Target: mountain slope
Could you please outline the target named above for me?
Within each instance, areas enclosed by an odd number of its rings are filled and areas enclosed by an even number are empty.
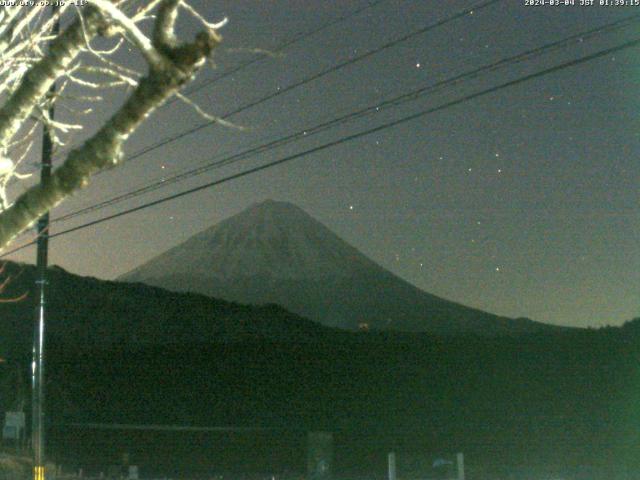
[[[640,428],[637,404],[640,319],[619,328],[566,331],[520,337],[437,337],[424,334],[384,332],[354,333],[322,327],[275,306],[249,307],[193,294],[180,294],[145,285],[110,282],[72,275],[55,266],[49,270],[50,291],[47,327],[47,414],[52,431],[49,437],[63,464],[93,464],[132,450],[138,463],[149,468],[162,460],[167,469],[177,464],[186,469],[203,465],[210,468],[269,465],[275,454],[264,445],[280,448],[283,468],[292,468],[291,450],[282,446],[283,431],[288,428],[302,435],[291,442],[304,450],[306,431],[336,431],[336,458],[371,476],[371,451],[378,451],[383,470],[388,446],[404,437],[405,448],[438,452],[444,447],[469,452],[470,470],[479,471],[483,464],[500,468],[506,463],[546,466],[621,465],[626,461],[638,471],[637,432]],[[9,410],[9,402],[27,390],[35,299],[32,292],[26,301],[0,304],[0,343],[14,346],[13,352],[0,352],[0,407]],[[70,425],[79,422],[171,425],[265,427],[264,432],[246,431],[247,441],[238,449],[238,436],[218,431],[195,443],[185,432],[157,432],[151,444],[147,432],[123,435],[121,431],[81,431]],[[3,299],[29,291],[34,285],[34,267],[7,263],[5,272],[13,277]],[[13,371],[23,372],[22,391],[7,376]],[[583,479],[625,478],[603,473]],[[486,478],[498,478],[504,470],[493,473]],[[242,456],[229,455],[229,451],[242,451]]]
[[[213,299],[204,295],[172,292],[145,285],[106,281],[71,274],[58,267],[48,269],[47,343],[66,345],[72,349],[79,347],[87,348],[117,346],[124,348],[145,345],[183,344],[197,342],[232,342],[245,340],[306,342],[317,341],[333,331],[293,314],[276,305],[249,306]],[[3,299],[14,298],[26,293],[28,298],[17,302],[0,302],[0,357],[18,355],[29,351],[33,335],[33,322],[37,298],[34,291],[36,270],[34,266],[6,262],[3,279],[10,275],[11,280],[3,293]]]
[[[471,333],[488,335],[540,331],[551,327],[524,319],[512,320],[461,305],[422,291],[378,265],[295,205],[270,200],[251,206],[246,210],[202,232],[122,276],[120,280],[144,283],[176,291],[192,291],[228,300],[255,304],[276,303],[293,312],[332,327],[354,329],[363,324],[374,329],[391,329],[403,331],[422,331],[439,334]]]

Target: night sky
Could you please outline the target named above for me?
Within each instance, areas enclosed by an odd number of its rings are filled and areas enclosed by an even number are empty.
[[[640,48],[634,47],[534,79],[211,189],[52,240],[50,261],[78,274],[113,279],[211,225],[266,198],[294,202],[381,265],[428,292],[497,314],[571,326],[617,325],[640,315],[640,221],[638,203],[640,132]],[[210,126],[98,176],[91,187],[53,211],[53,218],[189,169],[433,83],[640,12],[640,7],[620,6],[554,6],[526,6],[524,0],[502,0],[281,95],[228,119],[246,129]],[[270,56],[255,49],[275,50],[280,44],[371,3],[366,1],[254,0],[200,0],[192,3],[212,21],[228,15],[230,23],[223,29],[224,43],[215,54],[215,68],[202,71],[194,86],[255,58],[260,60],[196,92],[191,97],[206,110],[219,116],[479,2],[460,1],[386,0]],[[367,117],[117,205],[52,225],[55,232],[313,147],[627,41],[638,37],[639,23],[579,42]],[[158,111],[127,145],[128,154],[204,121],[188,107],[176,102]],[[34,262],[35,248],[29,248],[11,256],[15,260]]]

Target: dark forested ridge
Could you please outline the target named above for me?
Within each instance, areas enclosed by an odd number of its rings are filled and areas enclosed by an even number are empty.
[[[143,347],[137,350],[114,348],[98,351],[52,352],[50,368],[52,398],[51,408],[61,423],[70,421],[199,425],[227,425],[265,428],[277,436],[310,430],[330,430],[344,441],[342,461],[362,470],[370,466],[371,455],[380,460],[390,447],[403,451],[466,451],[471,465],[496,465],[497,458],[506,465],[551,466],[568,469],[590,465],[638,469],[640,414],[638,410],[640,383],[638,321],[623,328],[514,339],[440,338],[426,336],[398,337],[361,333],[332,342],[330,337],[310,342],[243,341],[224,343]]]
[[[348,332],[316,323],[292,313],[275,304],[259,305],[247,305],[221,300],[198,294],[174,292],[138,283],[113,282],[71,274],[58,267],[51,267],[49,271],[47,337],[50,343],[79,347],[83,346],[102,347],[113,345],[124,346],[157,345],[230,341],[257,339],[273,341],[317,341],[328,336],[330,342],[352,337]],[[4,272],[12,278],[3,294],[6,299],[28,293],[27,299],[19,302],[0,303],[0,356],[18,354],[31,348],[32,317],[36,306],[33,290],[36,267],[8,262]],[[509,320],[503,322],[514,321],[514,329],[505,328],[501,334],[525,335],[532,331],[520,329],[517,325],[536,323],[526,319]],[[381,338],[421,338],[424,333],[406,334],[390,331],[387,336],[380,331],[377,335]],[[538,324],[542,327],[535,332],[560,332],[567,329]],[[489,336],[497,334],[490,321],[485,332]],[[442,318],[433,321],[442,325]]]
[[[131,346],[239,340],[250,338],[295,339],[315,338],[334,331],[290,313],[277,305],[249,306],[213,299],[200,294],[177,293],[141,284],[126,284],[73,275],[56,266],[49,269],[47,337],[49,343],[66,345],[74,348],[86,346],[97,347],[130,345]],[[34,266],[8,263],[5,272],[13,278],[3,294],[7,299],[28,293],[29,297],[19,302],[0,303],[0,355],[11,355],[30,350],[33,316],[36,306],[33,290],[35,270]]]
[[[243,426],[264,428],[266,445],[277,445],[269,435],[281,438],[310,430],[331,430],[342,447],[336,454],[337,466],[366,469],[388,449],[431,451],[466,451],[470,470],[522,464],[572,469],[593,465],[615,469],[639,468],[640,446],[640,318],[621,327],[595,330],[569,329],[531,335],[494,337],[466,336],[441,337],[419,333],[349,332],[326,328],[296,316],[276,306],[252,307],[214,300],[203,296],[172,293],[156,288],[76,277],[52,268],[50,323],[48,334],[48,407],[53,453],[68,441],[55,428],[77,422]],[[20,392],[13,382],[15,367],[27,377],[34,303],[30,300],[0,305],[4,389],[2,397],[3,408],[9,408]],[[31,280],[27,269],[12,284],[7,296],[19,293]],[[285,456],[276,467],[294,468]],[[218,438],[211,442],[221,448],[226,443]],[[12,275],[21,268],[11,264]],[[257,452],[251,461],[262,458]]]

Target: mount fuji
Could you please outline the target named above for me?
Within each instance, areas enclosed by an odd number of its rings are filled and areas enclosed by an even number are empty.
[[[555,327],[525,319],[513,319],[501,317],[456,303],[422,291],[377,264],[298,207],[290,203],[267,200],[249,208],[194,236],[120,277],[119,281],[138,282],[175,291],[191,291],[231,301],[253,304],[276,303],[295,313],[328,326],[349,329],[369,329],[425,332],[444,335],[463,334],[495,335],[541,332]]]

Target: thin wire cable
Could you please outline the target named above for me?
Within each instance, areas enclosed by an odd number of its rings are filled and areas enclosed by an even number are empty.
[[[445,103],[439,106],[430,108],[372,128],[331,141],[319,146],[228,176],[169,196],[98,219],[52,234],[49,238],[55,238],[146,209],[179,198],[268,169],[347,142],[406,123],[433,113],[441,111],[522,83],[617,52],[640,46],[640,36],[620,45],[612,47],[526,75]],[[1,254],[0,259],[10,255],[27,246],[23,246]]]
[[[272,53],[278,53],[295,44],[339,23],[352,18],[369,9],[373,8],[382,3],[389,0],[376,0],[360,8],[343,15],[335,19],[329,21],[316,28],[304,33],[300,33],[289,40],[282,43],[270,51]],[[216,82],[236,73],[253,64],[264,60],[265,56],[261,56],[243,63],[223,73],[190,88],[186,89],[185,94],[190,95]],[[164,105],[166,106],[178,100],[175,97]]]
[[[441,20],[437,21],[422,28],[398,38],[375,49],[370,50],[359,56],[350,59],[342,63],[329,68],[301,81],[297,82],[267,96],[240,107],[218,119],[222,120],[260,104],[305,84],[313,81],[378,53],[431,30],[474,12],[488,7],[503,0],[484,0]],[[216,123],[217,120],[207,122],[188,131],[184,131],[176,136],[162,140],[155,144],[138,151],[131,155],[128,159],[132,160],[161,147]],[[96,176],[106,172],[108,170],[104,170],[96,173]],[[374,6],[384,0],[380,0],[375,2],[371,5]]]
[[[293,45],[314,35],[330,27],[339,23],[350,19],[369,9],[373,8],[389,0],[376,0],[360,8],[328,21],[318,27],[306,32],[300,32],[292,38],[282,43],[268,52],[274,54],[278,53]],[[197,92],[214,83],[236,73],[253,64],[264,60],[265,56],[263,55],[240,64],[235,67],[197,85],[185,89],[183,95],[187,96]],[[174,96],[163,104],[160,109],[167,107],[179,100],[179,97]]]
[[[321,71],[261,98],[250,102],[227,113],[215,120],[211,120],[159,141],[147,147],[142,148],[128,157],[127,162],[201,130],[216,123],[220,120],[225,120],[232,116],[254,107],[309,83],[326,76],[374,55],[436,28],[480,10],[504,0],[485,0],[445,18],[430,24],[415,31],[400,37],[381,46]]]
[[[604,33],[609,33],[617,29],[631,25],[640,21],[640,13],[632,16],[550,43],[478,68],[392,98],[368,107],[298,131],[292,134],[229,156],[215,157],[206,164],[163,179],[158,180],[90,206],[75,211],[52,220],[54,222],[66,221],[76,217],[114,205],[218,168],[229,165],[260,153],[288,144],[301,138],[307,138],[333,127],[370,115],[377,114],[380,110],[393,106],[397,106],[425,95],[430,94],[479,76],[559,49],[575,43],[594,38]]]

